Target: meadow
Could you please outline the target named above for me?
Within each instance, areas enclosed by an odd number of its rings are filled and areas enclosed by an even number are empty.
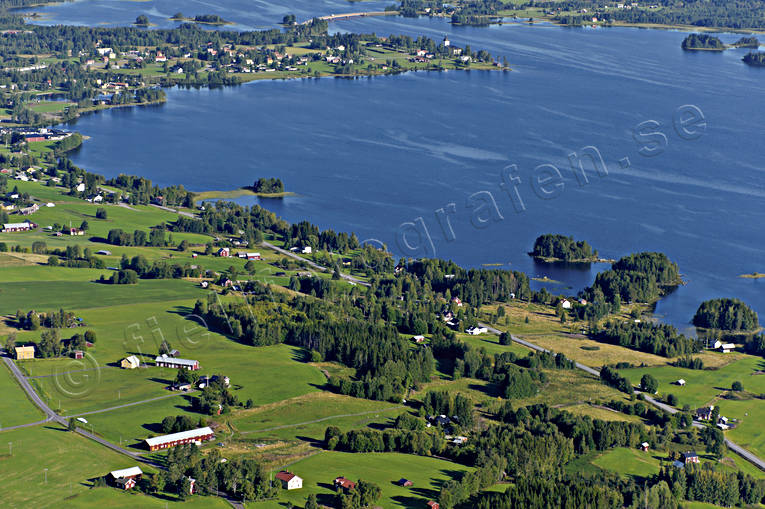
[[[0,392],[2,396],[0,399],[0,429],[9,427],[39,421],[44,419],[44,415],[27,397],[23,390],[12,375],[3,362],[0,370]]]
[[[283,498],[294,504],[303,505],[307,496],[314,492],[317,496],[319,503],[330,504],[335,493],[332,487],[333,478],[344,476],[352,480],[362,479],[377,484],[382,490],[382,496],[377,504],[386,508],[400,508],[423,507],[428,500],[437,499],[440,487],[447,480],[457,478],[464,472],[473,468],[439,459],[395,453],[348,453],[328,451],[319,453],[290,465],[288,469],[303,478],[303,489],[283,492]],[[413,481],[413,487],[402,487],[395,485],[395,481],[403,477]],[[257,503],[252,507],[260,507]]]

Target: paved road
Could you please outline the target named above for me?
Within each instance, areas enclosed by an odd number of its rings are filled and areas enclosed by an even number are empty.
[[[39,396],[12,360],[6,356],[1,357],[20,384],[23,389],[36,406],[37,406],[44,412],[47,417],[43,422],[55,422],[63,426],[68,426],[68,418],[60,416],[53,411]],[[99,443],[106,446],[115,451],[128,456],[135,460],[153,465],[158,466],[155,462],[143,458],[138,454],[111,443],[106,440],[80,428],[76,428],[76,432]],[[30,423],[28,426],[40,424],[40,422],[36,423]]]
[[[178,210],[168,207],[162,206],[155,204],[149,204],[152,206],[156,208],[170,212],[177,213],[184,216],[191,218],[195,218],[196,216],[192,213],[187,212]]]
[[[311,267],[321,272],[327,272],[329,269],[314,262],[306,259],[291,251],[280,248],[268,242],[264,241],[263,240],[262,245],[275,251],[300,261],[304,262]],[[341,272],[341,278],[363,286],[370,286],[370,284],[350,275],[345,274]]]
[[[741,456],[765,472],[765,461],[750,452],[729,439],[725,438],[725,442],[728,448]],[[644,399],[655,406],[672,414],[678,413],[678,409],[657,400],[643,392]],[[521,339],[511,334],[512,341],[537,351],[548,352],[548,350],[540,346]],[[599,371],[580,363],[576,362],[576,367],[588,373],[598,377],[600,376]],[[487,328],[487,330],[497,335],[502,333],[497,329],[484,324],[478,324]],[[705,427],[705,425],[698,422],[694,421],[693,426],[699,428]],[[641,391],[635,391],[636,394]]]

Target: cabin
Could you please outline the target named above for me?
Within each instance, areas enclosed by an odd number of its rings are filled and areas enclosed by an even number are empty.
[[[139,466],[129,468],[112,471],[108,475],[112,480],[116,480],[121,478],[128,479],[140,479],[143,474]]]
[[[694,451],[687,451],[689,452],[682,453],[682,461],[684,464],[697,463],[697,465],[700,461],[698,456],[696,452]]]
[[[488,332],[488,329],[485,327],[481,327],[475,326],[469,328],[464,331],[468,334],[473,335],[477,335]]]
[[[457,297],[453,297],[451,300],[452,303],[456,304],[457,307],[462,307],[462,300]]]
[[[105,250],[100,250],[95,253],[95,254],[100,255],[109,256],[111,255],[111,251]]]
[[[640,445],[640,450],[645,452],[649,450],[649,443],[647,442],[642,442]]]
[[[140,367],[140,361],[137,356],[131,355],[122,360],[120,364],[121,368],[126,369],[135,369]]]
[[[158,367],[166,367],[174,369],[183,368],[194,372],[200,368],[199,363],[197,360],[184,359],[171,357],[166,354],[163,354],[155,358],[155,362]]]
[[[428,501],[426,505],[428,509],[439,509],[440,505],[436,502],[431,500],[429,501]]]
[[[204,441],[210,440],[214,438],[214,434],[210,426],[196,429],[185,431],[157,437],[148,438],[144,440],[146,447],[151,451],[169,448],[184,444],[193,443],[200,445]]]
[[[570,301],[566,299],[564,299],[560,301],[560,304],[563,309],[571,309],[572,305]]]
[[[675,384],[679,386],[684,386],[686,385],[686,381],[684,379],[680,379],[676,381]]]
[[[310,254],[312,253],[312,249],[311,246],[306,246],[302,248],[301,253],[304,254]]]
[[[345,493],[355,489],[356,483],[342,476],[335,478],[333,484],[336,491],[341,491],[341,490]]]
[[[723,353],[729,353],[734,350],[735,350],[735,344],[731,343],[725,343],[720,346],[720,351]]]
[[[73,353],[73,358],[76,359],[83,359],[84,357],[84,352],[81,350],[75,350]]]
[[[230,255],[230,249],[226,247],[222,248],[220,248],[217,253],[218,256],[221,257],[229,257]]]
[[[281,471],[274,476],[281,482],[282,488],[288,490],[301,489],[303,480],[298,476],[288,471]]]
[[[261,254],[259,253],[244,252],[240,252],[237,254],[239,258],[250,260],[261,260]]]
[[[407,487],[413,486],[413,482],[407,479],[403,478],[400,478],[396,483],[398,486]]]
[[[73,227],[69,227],[69,235],[72,236],[80,236],[85,234],[84,230],[77,228]]]
[[[17,360],[23,360],[34,359],[35,349],[34,345],[27,346],[15,347],[15,355]]]
[[[418,344],[424,343],[425,339],[426,338],[422,335],[416,335],[412,337],[412,341],[413,341]]]
[[[467,437],[463,436],[456,436],[452,441],[453,444],[456,445],[462,445],[466,443],[467,441]]]

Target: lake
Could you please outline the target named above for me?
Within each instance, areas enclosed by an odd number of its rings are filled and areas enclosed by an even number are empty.
[[[763,128],[765,70],[746,67],[740,60],[747,50],[691,53],[681,51],[682,32],[625,28],[571,29],[545,25],[510,24],[488,28],[456,27],[438,19],[368,18],[333,23],[332,29],[360,32],[424,34],[438,39],[447,33],[454,44],[483,48],[510,61],[514,72],[480,72],[414,73],[378,78],[265,81],[217,90],[169,90],[167,103],[157,107],[116,109],[84,117],[71,127],[90,137],[72,157],[75,164],[110,177],[121,172],[143,175],[162,185],[183,184],[192,190],[235,189],[261,177],[279,176],[298,196],[277,200],[241,199],[240,203],[260,203],[290,221],[307,219],[324,228],[357,232],[360,238],[386,243],[397,256],[436,256],[474,267],[492,264],[564,282],[560,285],[545,283],[550,291],[574,293],[607,266],[568,267],[535,264],[526,254],[540,233],[564,233],[589,242],[605,257],[614,258],[640,250],[662,251],[678,263],[687,283],[658,303],[656,314],[684,330],[703,299],[725,296],[741,297],[762,314],[762,281],[738,278],[740,274],[765,270]],[[594,146],[607,164],[606,175],[585,162],[586,184],[571,168],[568,155]],[[634,129],[644,121],[655,121],[653,138],[666,145],[648,157],[638,152],[650,139],[634,140]],[[705,118],[690,129],[675,128],[672,121],[694,113]],[[503,189],[501,175],[516,166]],[[720,34],[725,43],[740,36]]]
[[[196,0],[77,0],[70,2],[20,9],[21,12],[38,13],[40,17],[29,22],[46,25],[118,26],[127,26],[133,23],[138,15],[145,15],[155,28],[173,28],[181,23],[168,19],[179,11],[188,17],[204,14],[215,14],[234,24],[216,28],[223,29],[252,30],[279,27],[284,15],[293,13],[299,22],[318,16],[350,12],[383,10],[391,1],[372,0],[360,2],[354,2],[347,0],[232,0],[218,1]]]

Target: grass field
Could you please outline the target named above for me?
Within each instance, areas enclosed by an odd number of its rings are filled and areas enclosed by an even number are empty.
[[[3,427],[7,427],[39,421],[45,418],[43,414],[27,397],[23,390],[18,384],[4,363],[0,369],[0,393],[2,396],[0,399],[0,431]]]
[[[163,509],[167,508],[190,509],[204,509],[208,508],[217,509],[225,509],[232,506],[221,498],[194,496],[189,498],[185,501],[181,501],[172,496],[165,496],[159,497],[143,495],[133,490],[126,492],[110,487],[93,488],[62,501],[56,507],[85,509],[89,508],[98,509],[106,507],[117,509],[121,508],[130,509],[138,507],[143,508],[154,508]]]
[[[294,440],[301,436],[316,439],[322,439],[327,426],[338,426],[348,428],[363,427],[371,420],[376,422],[391,420],[406,410],[400,405],[384,402],[361,399],[325,392],[317,392],[266,405],[256,409],[242,411],[227,420],[231,427],[238,432],[246,435],[250,438],[257,437],[272,440]]]
[[[650,451],[646,452],[634,449],[622,448],[616,448],[605,452],[594,459],[592,463],[599,468],[616,472],[626,477],[645,478],[659,473],[661,461],[665,456]]]
[[[136,465],[134,461],[80,436],[66,431],[56,425],[46,425],[0,433],[4,449],[0,459],[0,482],[3,492],[3,505],[13,507],[38,507],[57,506],[64,499],[89,492],[92,477],[103,475],[114,469],[123,468]],[[9,456],[9,447],[8,443],[12,444],[12,456]],[[47,483],[44,481],[47,468]]]
[[[303,489],[283,493],[282,498],[293,503],[302,506],[310,493],[315,493],[320,504],[331,504],[334,494],[332,487],[332,480],[341,475],[353,480],[361,479],[376,483],[382,490],[382,496],[377,504],[385,508],[401,508],[424,507],[426,502],[431,499],[437,499],[440,487],[445,481],[459,476],[472,468],[440,459],[393,453],[348,453],[329,451],[313,455],[290,466],[289,470],[303,478]],[[399,487],[393,483],[404,476],[413,482],[413,487]]]
[[[677,395],[680,406],[687,404],[693,407],[699,407],[710,403],[719,395],[729,390],[735,381],[741,381],[746,390],[755,393],[765,393],[765,375],[755,374],[765,368],[765,362],[762,358],[740,354],[739,359],[721,368],[714,370],[693,370],[669,366],[625,369],[620,372],[633,383],[637,385],[643,374],[652,374],[659,382],[659,394],[671,393]],[[686,386],[680,387],[673,383],[682,378],[686,381]]]
[[[587,415],[594,419],[598,419],[606,421],[637,422],[642,422],[639,417],[629,415],[609,409],[604,407],[586,404],[576,404],[572,405],[560,407],[566,411],[578,415]]]

